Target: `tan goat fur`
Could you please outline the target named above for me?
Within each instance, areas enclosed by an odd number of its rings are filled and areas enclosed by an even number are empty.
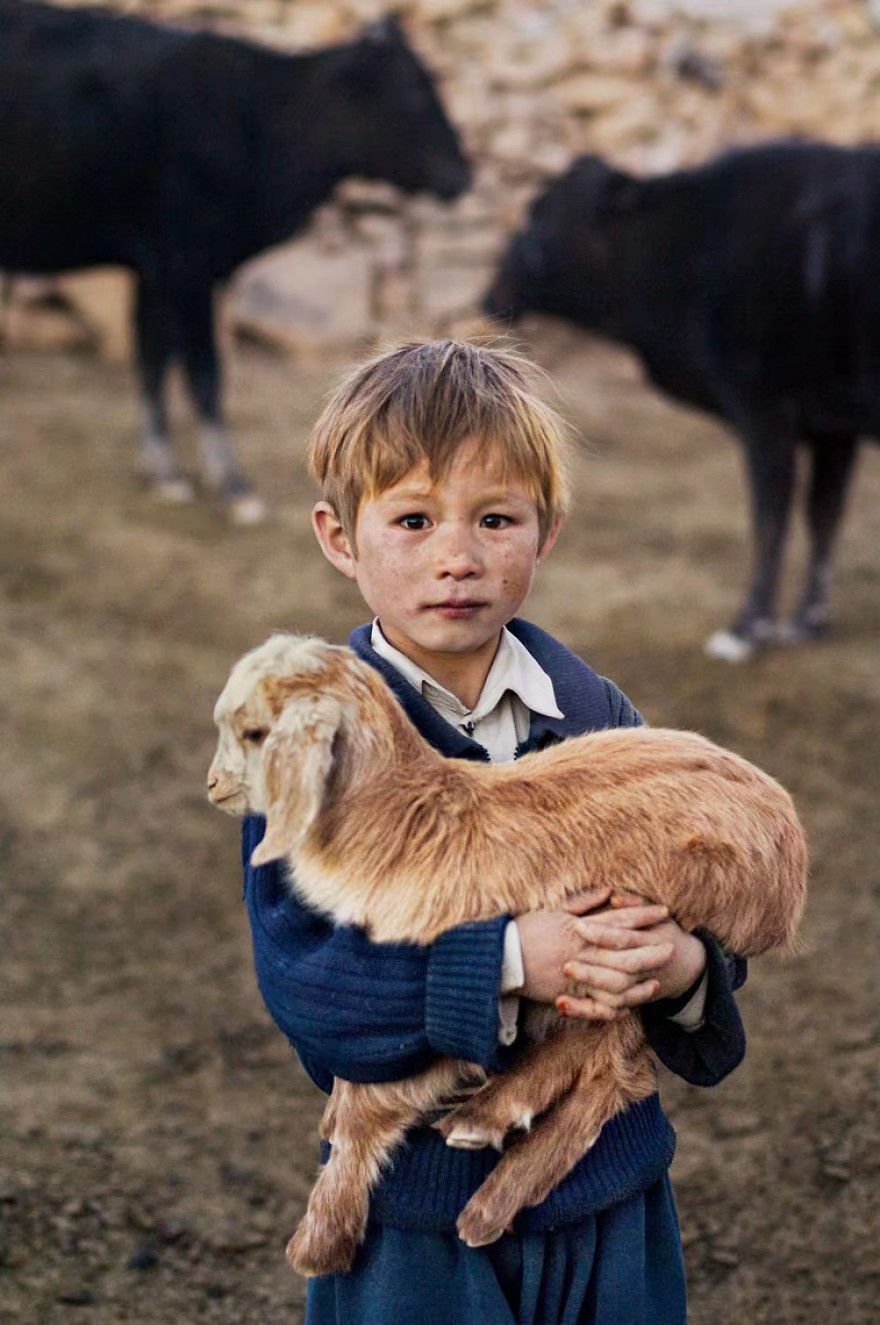
[[[804,836],[790,798],[778,783],[743,759],[696,734],[653,728],[615,729],[582,736],[503,765],[443,758],[415,729],[379,675],[350,651],[314,638],[275,636],[236,664],[214,710],[220,738],[209,776],[209,797],[231,813],[259,812],[267,815],[266,835],[251,857],[255,865],[284,858],[294,888],[308,904],[339,922],[362,926],[374,940],[425,943],[459,923],[560,905],[577,892],[613,883],[665,905],[684,929],[706,928],[731,950],[746,956],[791,946],[804,903],[807,859]],[[494,1241],[523,1207],[540,1203],[595,1141],[605,1120],[655,1090],[654,1070],[639,1017],[633,1012],[613,1022],[564,1021],[551,1009],[530,1005],[525,1034],[533,1043],[512,1070],[494,1079],[437,1124],[450,1145],[499,1147],[512,1128],[526,1129],[463,1209],[458,1232],[472,1246]],[[287,1255],[302,1274],[347,1270],[365,1231],[371,1187],[402,1136],[480,1072],[472,1065],[444,1060],[407,1081],[365,1086],[337,1081],[321,1128],[334,1145]]]

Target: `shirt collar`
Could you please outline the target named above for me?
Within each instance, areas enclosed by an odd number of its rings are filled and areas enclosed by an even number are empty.
[[[564,716],[557,706],[552,680],[525,646],[505,627],[502,631],[498,648],[477,703],[472,710],[467,710],[460,700],[404,654],[389,643],[382,632],[377,618],[372,622],[371,643],[373,650],[390,663],[424,697],[430,695],[452,714],[477,722],[493,711],[509,690],[517,695],[528,710],[546,717],[560,719]]]

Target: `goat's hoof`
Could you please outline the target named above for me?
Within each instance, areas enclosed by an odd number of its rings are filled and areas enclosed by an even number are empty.
[[[533,1111],[520,1101],[496,1093],[494,1099],[487,1098],[485,1094],[476,1096],[459,1107],[433,1125],[443,1135],[447,1145],[453,1148],[475,1150],[491,1147],[499,1151],[503,1149],[505,1141],[511,1132],[530,1130],[533,1118]]]
[[[512,1221],[500,1216],[488,1209],[482,1209],[479,1197],[473,1197],[457,1220],[458,1235],[467,1246],[474,1248],[485,1246],[495,1242],[510,1228]]]
[[[478,1150],[492,1147],[500,1151],[502,1149],[505,1133],[499,1129],[486,1129],[462,1120],[457,1122],[444,1131],[442,1123],[448,1120],[441,1120],[436,1126],[443,1134],[447,1145],[452,1148],[468,1150]]]
[[[481,1110],[472,1099],[459,1106],[433,1124],[434,1128],[440,1132],[449,1147],[458,1149],[477,1150],[492,1147],[500,1151],[503,1146],[506,1128],[497,1124],[494,1118],[490,1120],[485,1117],[485,1110]]]
[[[286,1259],[295,1271],[305,1277],[314,1277],[334,1273],[344,1273],[350,1270],[357,1250],[357,1241],[349,1236],[332,1240],[318,1230],[305,1218],[286,1247]]]

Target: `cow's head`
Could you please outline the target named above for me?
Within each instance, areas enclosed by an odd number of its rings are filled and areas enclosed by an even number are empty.
[[[593,156],[582,156],[532,204],[525,226],[514,235],[500,263],[483,305],[488,316],[513,322],[529,311],[570,318],[586,326],[604,327],[612,303],[618,256],[615,242],[618,224],[632,199],[635,180]]]
[[[336,121],[341,138],[339,143],[349,173],[390,182],[408,193],[429,192],[447,201],[456,198],[470,186],[471,172],[457,135],[444,110],[431,75],[411,48],[397,19],[389,17],[363,30],[358,40],[339,50],[339,61],[334,72],[334,91],[346,113]]]

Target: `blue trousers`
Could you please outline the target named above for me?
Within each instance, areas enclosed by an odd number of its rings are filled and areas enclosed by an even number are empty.
[[[577,1224],[538,1234],[504,1237],[489,1247],[471,1250],[453,1233],[427,1233],[372,1226],[351,1272],[310,1280],[305,1325],[686,1325],[686,1292],[680,1236],[671,1186],[667,1176],[650,1189]]]

